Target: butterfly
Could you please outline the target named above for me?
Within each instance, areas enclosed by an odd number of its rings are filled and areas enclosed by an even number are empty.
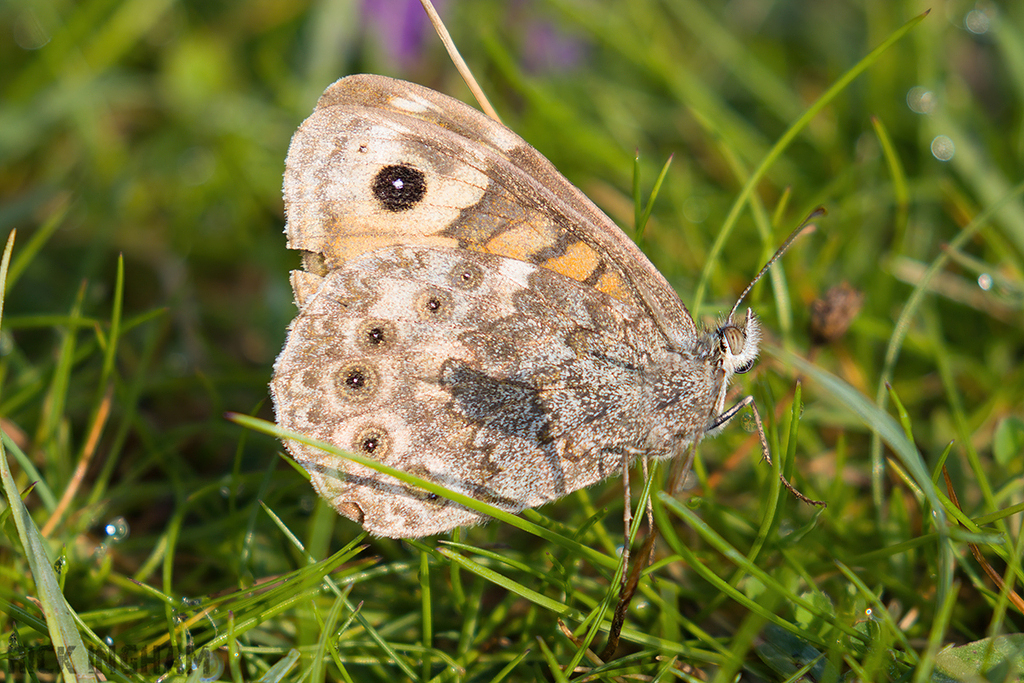
[[[750,370],[758,355],[761,327],[751,311],[738,321],[734,310],[719,327],[700,329],[671,286],[624,232],[523,139],[466,104],[421,86],[376,75],[353,75],[331,84],[291,141],[283,180],[288,248],[301,251],[303,267],[290,275],[298,311],[274,368],[271,390],[280,426],[392,466],[512,512],[543,505],[619,472],[637,458],[672,458],[722,427],[746,402],[724,409],[730,378]],[[288,440],[286,450],[307,470],[320,497],[372,534],[395,538],[420,537],[486,521],[485,515],[309,445]]]

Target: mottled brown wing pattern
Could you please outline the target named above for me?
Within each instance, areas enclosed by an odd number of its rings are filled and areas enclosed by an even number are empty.
[[[614,474],[636,456],[671,457],[718,427],[730,375],[747,370],[757,356],[757,322],[753,317],[700,333],[679,298],[628,237],[522,139],[468,106],[419,86],[376,76],[351,76],[332,85],[293,139],[287,160],[284,187],[289,247],[303,252],[304,269],[291,273],[298,312],[276,365],[271,388],[280,425],[374,459],[512,512],[551,501]],[[482,521],[478,513],[313,447],[286,441],[287,450],[308,470],[316,490],[339,511],[376,535],[419,537]]]
[[[441,248],[386,247],[367,254],[330,273],[291,326],[288,342],[277,363],[272,387],[280,425],[370,457],[513,512],[554,500],[620,471],[624,454],[631,458],[646,448],[658,378],[649,374],[653,356],[661,355],[653,322],[612,297],[559,274],[514,259]],[[288,450],[310,473],[316,489],[342,513],[360,522],[371,533],[389,536],[422,536],[481,521],[477,513],[317,449],[291,442]]]
[[[306,269],[319,277],[366,251],[393,244],[417,244],[465,249],[523,260],[572,278],[646,312],[669,342],[680,349],[691,345],[696,335],[695,324],[673,290],[632,241],[539,153],[511,131],[457,100],[417,85],[378,76],[360,75],[344,78],[327,89],[314,112],[295,134],[287,158],[284,189],[289,247],[306,252]],[[396,183],[423,191],[383,203],[375,190]]]

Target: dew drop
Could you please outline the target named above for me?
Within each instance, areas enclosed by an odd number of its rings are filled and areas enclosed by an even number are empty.
[[[200,672],[200,680],[205,681],[211,681],[218,680],[224,669],[222,660],[211,652],[204,648],[200,650],[197,654],[191,661],[191,670]]]
[[[920,114],[930,114],[936,109],[936,98],[933,92],[921,86],[915,86],[910,89],[907,94],[907,103],[909,108],[914,112]]]
[[[992,276],[987,273],[983,273],[978,276],[978,285],[982,290],[987,291],[991,290],[993,284],[993,280]]]
[[[50,42],[51,36],[49,32],[34,12],[30,10],[24,10],[15,17],[12,28],[12,33],[15,43],[24,50],[36,50]]]
[[[120,516],[108,521],[104,528],[108,542],[115,543],[127,539],[130,533],[130,529],[128,524],[124,517]]]
[[[13,337],[8,333],[4,332],[0,332],[0,356],[6,356],[13,351],[14,347]]]
[[[687,198],[684,202],[682,208],[684,217],[692,223],[702,223],[707,220],[711,213],[709,203],[704,196],[694,195]]]
[[[964,19],[964,25],[966,29],[972,33],[979,35],[985,34],[989,31],[991,24],[990,16],[984,11],[979,9],[975,9],[967,13]]]
[[[931,144],[931,151],[934,157],[941,161],[948,161],[952,159],[955,153],[955,147],[953,141],[948,137],[944,135],[939,135],[934,138]]]

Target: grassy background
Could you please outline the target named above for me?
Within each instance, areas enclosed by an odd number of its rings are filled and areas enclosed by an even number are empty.
[[[737,423],[701,448],[700,483],[680,505],[655,497],[666,539],[630,610],[621,656],[602,673],[782,680],[805,664],[816,681],[851,674],[873,680],[928,677],[939,647],[1021,632],[1022,614],[981,570],[966,544],[973,540],[997,573],[1019,584],[1024,489],[1024,205],[1019,201],[1024,152],[1024,6],[944,1],[830,102],[771,163],[720,252],[713,245],[750,174],[812,102],[929,4],[854,0],[718,3],[675,0],[515,2],[450,0],[439,7],[451,33],[508,126],[531,142],[627,230],[632,224],[633,154],[638,149],[645,196],[667,155],[676,155],[640,243],[700,319],[722,313],[792,226],[819,203],[830,210],[817,233],[799,243],[751,297],[775,348],[738,384],[758,397],[774,448],[804,493],[830,502],[822,513],[782,496],[751,435]],[[417,4],[397,0],[358,3],[11,0],[0,11],[0,229],[18,229],[0,336],[0,417],[16,484],[46,541],[36,548],[9,509],[1,515],[2,667],[54,671],[53,634],[33,597],[52,602],[38,573],[52,565],[89,649],[108,658],[107,678],[138,679],[189,672],[188,653],[211,649],[224,678],[391,680],[522,680],[553,676],[580,657],[556,619],[584,638],[605,614],[621,531],[621,481],[614,480],[527,515],[555,533],[544,539],[498,522],[456,534],[463,546],[371,540],[316,499],[306,480],[280,457],[279,443],[224,420],[225,410],[272,418],[266,390],[272,364],[294,311],[286,274],[299,260],[284,248],[280,177],[289,137],[330,81],[361,70],[411,79],[466,100],[468,96]],[[864,307],[844,338],[814,349],[807,334],[811,301],[844,280],[864,294]],[[966,528],[944,518],[956,514],[929,485],[943,461],[949,468]],[[814,359],[801,387],[792,354]],[[1020,638],[993,642],[1021,661]],[[884,382],[889,381],[905,412],[895,412]]]

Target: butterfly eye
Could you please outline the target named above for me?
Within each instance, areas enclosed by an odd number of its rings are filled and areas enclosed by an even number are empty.
[[[731,325],[723,328],[721,341],[723,354],[736,356],[743,353],[744,347],[746,342],[745,333],[739,328]]]
[[[752,359],[742,366],[734,370],[734,374],[744,374],[750,371],[754,364],[754,359]]]

